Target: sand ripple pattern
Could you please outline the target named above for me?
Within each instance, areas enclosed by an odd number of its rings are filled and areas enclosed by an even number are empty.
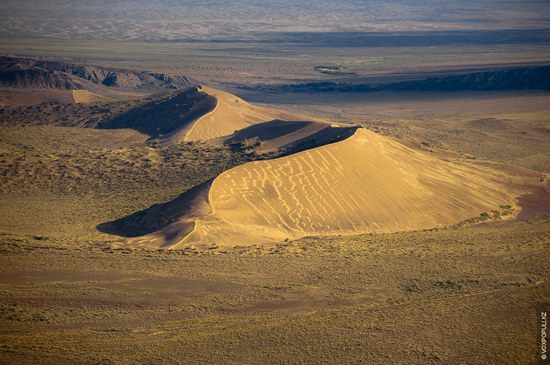
[[[215,179],[209,192],[209,202],[213,212],[208,217],[198,220],[195,229],[184,241],[190,243],[253,244],[314,235],[353,234],[371,232],[380,233],[445,226],[473,217],[506,203],[510,198],[489,170],[442,161],[412,150],[398,143],[360,128],[348,139],[278,159],[248,163],[226,171]]]

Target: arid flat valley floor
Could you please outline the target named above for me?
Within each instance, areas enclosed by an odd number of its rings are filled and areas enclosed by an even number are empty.
[[[294,363],[298,364],[333,363],[532,363],[537,349],[537,311],[548,306],[549,221],[542,220],[398,234],[326,239],[308,239],[268,249],[245,248],[196,253],[122,249],[118,250],[86,244],[58,245],[48,239],[3,237],[1,264],[1,354],[8,363],[146,363],[167,362],[237,364]]]

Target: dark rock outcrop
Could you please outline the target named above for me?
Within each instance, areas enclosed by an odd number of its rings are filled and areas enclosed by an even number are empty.
[[[96,87],[101,87],[158,91],[182,89],[197,85],[198,82],[188,77],[179,75],[171,75],[142,71],[135,71],[94,66],[86,66],[54,61],[50,61],[28,58],[0,56],[0,86],[24,88],[79,89],[88,89]]]
[[[364,93],[382,91],[407,91],[422,92],[429,91],[438,92],[443,91],[447,92],[462,91],[498,91],[521,90],[550,90],[550,66],[541,66],[539,67],[531,67],[515,68],[476,72],[453,75],[447,75],[407,81],[380,83],[362,83],[319,81],[306,82],[294,84],[288,84],[273,86],[260,86],[254,87],[269,92],[333,92]]]

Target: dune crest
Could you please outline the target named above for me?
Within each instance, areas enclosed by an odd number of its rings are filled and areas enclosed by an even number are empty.
[[[201,91],[216,99],[215,107],[211,110],[180,128],[165,136],[161,140],[161,145],[169,145],[185,141],[203,141],[210,140],[231,135],[235,132],[255,124],[280,118],[287,119],[294,115],[271,109],[251,105],[242,99],[236,96],[223,91],[204,86],[201,86]]]
[[[131,128],[148,135],[158,146],[165,147],[188,141],[208,141],[217,140],[223,144],[223,138],[231,136],[236,132],[259,123],[264,123],[277,120],[303,120],[304,116],[263,107],[254,106],[234,95],[218,90],[198,85],[168,94],[162,94],[150,98],[141,104],[98,124],[97,128],[112,129]],[[95,95],[86,91],[76,90],[72,94],[78,102],[98,101]],[[324,123],[314,118],[306,118],[314,123]]]
[[[477,216],[483,212],[498,209],[502,205],[514,200],[500,181],[503,177],[494,171],[477,166],[446,162],[408,148],[392,140],[359,127],[349,138],[276,159],[247,163],[224,172],[213,180],[208,191],[209,210],[201,209],[205,214],[186,213],[163,229],[140,237],[130,239],[129,243],[140,246],[177,248],[189,245],[213,244],[224,245],[247,245],[268,243],[308,236],[369,233],[384,233],[447,226]],[[193,222],[193,229],[182,235],[174,233],[175,226]],[[178,239],[164,240],[167,235]]]
[[[203,86],[202,90],[207,93],[217,98],[217,104],[214,110],[201,117],[191,126],[184,139],[186,141],[207,140],[229,135],[236,131],[257,123],[277,118],[280,113],[252,105],[237,96],[218,90]]]

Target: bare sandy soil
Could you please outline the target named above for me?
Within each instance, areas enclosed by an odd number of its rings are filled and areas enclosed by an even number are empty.
[[[73,98],[75,103],[85,103],[106,102],[110,100],[108,98],[101,95],[96,94],[86,90],[73,90],[72,93]]]

